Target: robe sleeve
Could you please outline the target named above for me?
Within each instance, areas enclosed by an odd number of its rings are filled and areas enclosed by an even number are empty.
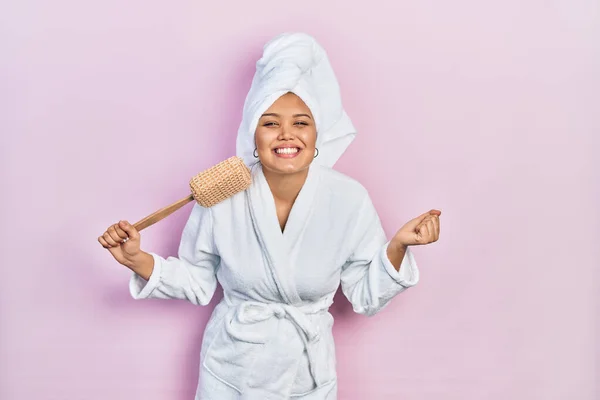
[[[352,253],[342,268],[341,279],[342,290],[345,296],[351,303],[355,312],[371,316],[382,310],[390,302],[393,297],[418,283],[419,273],[417,265],[410,247],[408,247],[398,272],[394,267],[387,255],[387,248],[389,244],[377,213],[368,194],[359,212],[354,230],[350,237],[350,243],[352,243]]]
[[[154,260],[154,269],[148,281],[134,273],[130,280],[129,287],[131,295],[135,299],[157,298],[164,299],[176,299],[187,300],[196,305],[207,305],[213,297],[217,284],[216,271],[220,258],[215,248],[212,232],[212,211],[195,203],[192,211],[183,231],[177,257],[164,258],[154,253],[150,253]]]

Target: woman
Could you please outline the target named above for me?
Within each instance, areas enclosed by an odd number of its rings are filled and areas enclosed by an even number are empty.
[[[373,315],[387,305],[393,297],[418,282],[418,270],[409,246],[435,242],[439,235],[439,211],[432,210],[408,222],[388,242],[367,191],[357,182],[330,168],[355,137],[355,129],[341,106],[339,88],[323,49],[309,35],[284,33],[266,45],[245,104],[237,141],[237,152],[252,168],[253,181],[250,188],[210,208],[195,204],[182,235],[178,256],[166,258],[140,250],[140,234],[125,220],[113,225],[98,239],[117,261],[134,271],[129,288],[134,298],[186,299],[197,305],[209,304],[218,283],[223,287],[224,298],[216,307],[204,333],[197,399],[335,399],[337,390],[334,341],[332,334],[333,317],[328,311],[339,285],[357,313]]]

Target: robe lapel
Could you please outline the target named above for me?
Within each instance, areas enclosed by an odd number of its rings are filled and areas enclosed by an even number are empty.
[[[313,207],[313,200],[317,191],[318,181],[318,167],[311,166],[305,183],[296,200],[291,210],[283,234],[278,221],[274,199],[260,165],[256,165],[253,169],[253,183],[246,192],[253,226],[280,294],[284,302],[293,305],[301,305],[301,300],[298,294],[293,278],[292,267],[292,249],[301,237]]]
[[[319,165],[311,165],[307,178],[293,205],[283,233],[284,238],[290,250],[294,245],[300,241],[310,216],[314,208],[314,202],[318,188],[319,180]]]

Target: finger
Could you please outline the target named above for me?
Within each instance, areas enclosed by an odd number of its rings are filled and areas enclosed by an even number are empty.
[[[140,235],[139,236],[139,231],[132,225],[127,221],[120,221],[119,225],[126,233],[130,239],[134,240],[139,239]]]
[[[115,224],[114,227],[117,234],[122,240],[127,239],[128,239],[128,235],[127,234],[124,230],[120,228],[118,224]]]
[[[424,222],[426,218],[441,214],[440,210],[435,210],[433,209],[429,211],[422,214],[408,222],[409,226],[415,227]]]
[[[423,224],[419,226],[417,232],[417,240],[419,243],[423,243],[428,236],[429,234],[428,229],[426,224]]]
[[[424,217],[431,216],[429,217],[437,216],[441,215],[441,211],[440,211],[436,209],[432,209],[420,215],[418,218],[423,217]]]
[[[424,221],[430,214],[431,213],[427,212],[420,215],[414,219],[412,220],[414,221],[418,221],[418,223],[420,223]]]
[[[112,247],[115,247],[121,245],[115,241],[108,232],[105,232],[102,236],[106,242]]]
[[[423,214],[418,217],[411,220],[404,225],[404,228],[410,231],[417,232],[419,227],[422,225],[427,217],[427,214]]]
[[[435,239],[437,240],[439,239],[440,229],[440,222],[439,217],[434,217],[433,219],[435,230]]]
[[[428,234],[429,232],[428,241],[428,242],[432,242],[435,241],[435,227],[432,219],[427,222]]]
[[[99,243],[105,248],[110,248],[110,246],[102,236],[101,235],[98,239]]]
[[[107,231],[110,236],[115,242],[119,243],[123,241],[123,240],[117,233],[114,225],[112,226],[110,226]]]

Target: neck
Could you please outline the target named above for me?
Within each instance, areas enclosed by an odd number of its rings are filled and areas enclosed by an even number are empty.
[[[273,172],[263,168],[263,173],[272,193],[274,198],[277,200],[288,203],[293,203],[298,195],[304,184],[308,175],[308,167],[296,173],[290,174],[281,174]]]

